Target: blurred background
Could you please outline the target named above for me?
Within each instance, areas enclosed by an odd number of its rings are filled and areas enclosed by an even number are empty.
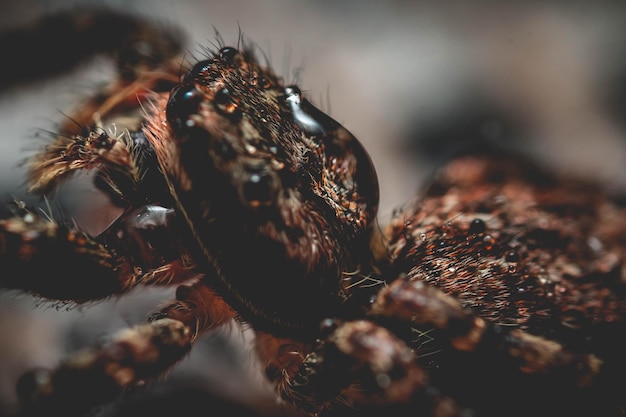
[[[188,50],[192,52],[214,40],[216,29],[227,43],[237,44],[239,30],[269,56],[275,70],[289,81],[297,80],[309,98],[355,134],[368,149],[377,168],[381,187],[381,222],[390,215],[392,208],[414,196],[435,168],[457,152],[478,147],[500,147],[525,154],[558,171],[594,179],[610,192],[621,194],[626,188],[625,118],[621,115],[626,101],[626,6],[617,1],[576,2],[493,1],[307,1],[117,0],[85,1],[3,0],[0,30],[11,30],[55,11],[86,5],[111,6],[184,28],[189,40]],[[98,341],[115,330],[144,320],[160,301],[172,297],[168,290],[142,289],[140,293],[79,309],[59,309],[13,293],[0,293],[0,414],[10,415],[15,412],[14,384],[21,373],[34,366],[51,366],[68,352]],[[272,395],[259,374],[250,349],[252,336],[235,328],[202,339],[188,359],[166,381],[135,393],[125,402],[100,410],[98,415],[125,415],[153,406],[152,414],[165,415],[182,406],[227,404],[249,415],[291,413],[276,406]],[[41,80],[0,91],[0,195],[7,201],[22,196],[23,172],[20,162],[40,142],[41,130],[53,129],[61,115],[109,78],[114,70],[106,59],[98,58],[62,76],[45,79],[47,62],[40,62]],[[21,63],[0,50],[4,71]],[[168,400],[179,400],[175,409]]]

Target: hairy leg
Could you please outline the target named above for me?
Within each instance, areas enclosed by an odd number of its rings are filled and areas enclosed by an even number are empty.
[[[77,7],[48,14],[28,25],[6,30],[0,33],[0,49],[17,65],[7,66],[0,81],[0,91],[26,83],[38,81],[43,77],[49,77],[66,72],[96,55],[107,55],[112,57],[116,62],[120,78],[132,81],[143,68],[154,67],[180,53],[184,42],[184,37],[180,31],[162,22],[151,22],[138,16],[109,8],[83,8]]]
[[[433,287],[416,280],[412,281],[401,276],[379,292],[369,314],[370,319],[383,323],[410,344],[410,335],[406,335],[406,329],[416,328],[421,332],[427,332],[432,344],[437,346],[437,353],[420,356],[419,342],[413,344],[419,364],[427,368],[432,384],[463,406],[481,412],[491,414],[507,410],[508,415],[542,415],[600,413],[601,409],[617,410],[615,398],[611,398],[612,384],[607,377],[612,371],[605,362],[605,358],[586,351],[573,350],[555,340],[531,334],[513,326],[504,326],[486,322],[461,306],[454,298]]]
[[[452,349],[464,352],[475,352],[480,351],[491,353],[495,349],[510,357],[518,370],[527,374],[549,374],[556,378],[561,377],[560,382],[577,386],[589,386],[600,371],[601,361],[593,355],[570,352],[558,343],[541,337],[529,334],[517,328],[494,325],[489,325],[483,320],[462,307],[456,300],[435,288],[418,281],[407,280],[402,276],[380,291],[371,308],[370,316],[408,323],[416,327],[434,329],[440,332],[441,340],[449,343]]]
[[[446,416],[463,415],[470,410],[492,414],[505,411],[510,415],[554,415],[563,410],[574,413],[599,411],[599,407],[616,410],[614,402],[602,401],[607,396],[595,388],[607,382],[602,359],[590,353],[572,351],[555,341],[527,333],[519,329],[487,323],[462,306],[453,298],[421,282],[407,280],[405,276],[400,277],[380,290],[372,304],[366,320],[341,322],[330,320],[323,325],[322,331],[312,349],[305,349],[288,341],[282,341],[275,353],[275,359],[270,370],[285,399],[310,412],[326,415],[374,415],[391,410],[397,415],[410,415],[428,410],[434,415]],[[440,350],[422,354],[418,335],[426,332]]]
[[[211,290],[199,282],[191,286],[181,286],[177,291],[176,300],[167,305],[148,322],[120,331],[112,337],[111,341],[101,346],[86,349],[73,354],[53,370],[38,369],[27,374],[21,379],[18,390],[24,405],[24,413],[37,415],[45,410],[63,411],[64,415],[81,414],[95,406],[112,400],[125,389],[142,382],[147,382],[162,375],[187,354],[198,334],[218,327],[230,321],[234,316],[232,310]]]
[[[355,412],[358,416],[377,415],[383,410],[396,415],[413,415],[417,412],[425,413],[428,409],[432,414],[444,417],[461,415],[461,411],[452,399],[440,394],[430,386],[428,374],[417,364],[413,350],[403,341],[385,328],[371,321],[361,320],[342,322],[327,320],[322,329],[322,335],[311,352],[303,360],[297,369],[286,367],[278,383],[279,389],[286,400],[311,413],[322,415],[350,415]]]
[[[131,212],[128,217],[124,217],[97,240],[76,228],[63,225],[23,208],[14,216],[0,221],[0,267],[4,271],[0,276],[0,286],[10,289],[18,289],[49,299],[80,303],[123,293],[138,285],[169,284],[185,281],[199,275],[175,240],[167,238],[171,220],[158,209],[155,214],[147,207],[145,213]]]

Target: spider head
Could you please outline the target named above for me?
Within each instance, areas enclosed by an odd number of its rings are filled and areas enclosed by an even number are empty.
[[[174,133],[171,137],[177,144],[178,156],[182,163],[177,174],[180,183],[186,188],[194,187],[193,183],[202,184],[213,207],[216,203],[210,189],[221,181],[226,188],[235,192],[238,200],[237,205],[254,210],[260,207],[279,207],[302,201],[301,193],[308,191],[326,200],[344,220],[359,229],[374,217],[378,201],[378,189],[375,171],[368,156],[357,140],[338,123],[320,111],[304,98],[298,86],[285,87],[272,72],[259,66],[251,52],[224,47],[214,57],[196,63],[170,95],[166,110],[166,118]],[[221,190],[221,199],[229,194]],[[232,201],[227,204],[232,208]]]
[[[302,280],[327,294],[338,292],[319,280],[331,282],[335,288],[342,271],[354,267],[351,252],[354,241],[366,239],[366,231],[375,217],[378,204],[378,186],[376,174],[370,159],[358,140],[337,122],[313,106],[296,86],[286,86],[269,70],[260,66],[251,52],[225,47],[208,59],[196,63],[169,96],[159,123],[165,127],[165,133],[151,134],[161,167],[169,181],[172,192],[206,258],[212,259],[223,272],[232,269],[229,285],[250,272],[229,264],[241,263],[241,254],[274,282],[262,283],[290,291],[303,291]],[[256,286],[248,281],[236,284],[237,288],[251,288]],[[219,244],[211,247],[219,234]]]

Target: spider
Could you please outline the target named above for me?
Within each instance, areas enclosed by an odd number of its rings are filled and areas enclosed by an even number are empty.
[[[107,344],[76,352],[53,369],[28,372],[18,385],[27,415],[57,410],[80,414],[115,397],[129,387],[161,377],[188,353],[197,337],[238,319],[256,331],[255,349],[279,398],[312,415],[378,415],[391,412],[402,415],[619,415],[624,413],[626,286],[623,270],[626,210],[589,182],[556,176],[515,155],[494,152],[461,156],[442,167],[427,190],[396,211],[386,226],[377,223],[378,187],[375,169],[365,149],[347,129],[315,107],[295,85],[287,85],[255,56],[254,49],[241,39],[235,48],[222,42],[188,67],[179,56],[182,43],[173,32],[157,31],[152,24],[115,12],[60,16],[85,28],[118,21],[128,23],[123,42],[128,52],[118,55],[119,78],[73,111],[58,135],[28,162],[30,192],[48,196],[77,171],[93,170],[95,183],[124,213],[99,234],[91,235],[70,222],[56,221],[18,204],[14,214],[0,222],[0,284],[47,299],[80,304],[121,295],[138,286],[177,285],[176,296],[144,323],[114,334]]]

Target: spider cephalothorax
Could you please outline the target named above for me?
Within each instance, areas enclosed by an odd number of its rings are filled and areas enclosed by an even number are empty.
[[[250,48],[220,46],[179,75],[179,58],[166,57],[117,80],[71,115],[72,124],[29,162],[31,191],[47,195],[76,170],[94,170],[95,185],[120,209],[120,216],[93,237],[75,226],[41,218],[20,205],[14,216],[0,222],[0,263],[4,271],[0,284],[48,298],[78,303],[118,295],[141,285],[178,285],[175,298],[142,324],[116,334],[108,344],[77,353],[53,370],[30,373],[20,384],[27,412],[48,412],[50,408],[79,413],[110,399],[126,388],[161,375],[185,355],[199,335],[238,318],[256,331],[256,351],[281,398],[312,414],[355,413],[453,416],[471,412],[477,415],[583,413],[617,414],[624,405],[624,383],[614,380],[626,371],[621,334],[625,331],[624,235],[626,210],[589,184],[540,172],[526,160],[495,154],[461,158],[449,164],[417,202],[398,210],[387,226],[377,227],[378,183],[371,160],[361,145],[346,129],[312,105],[295,85],[289,86],[256,60]]]
[[[343,272],[357,270],[366,259],[352,248],[367,245],[367,230],[375,217],[378,200],[376,175],[367,155],[357,140],[346,130],[307,101],[296,86],[285,87],[272,73],[257,64],[251,52],[224,47],[212,58],[198,62],[170,94],[157,98],[145,132],[154,147],[180,214],[188,225],[199,258],[206,259],[216,272],[236,306],[236,310],[260,330],[298,329],[315,327],[331,311],[337,309],[342,299],[340,284]]]

